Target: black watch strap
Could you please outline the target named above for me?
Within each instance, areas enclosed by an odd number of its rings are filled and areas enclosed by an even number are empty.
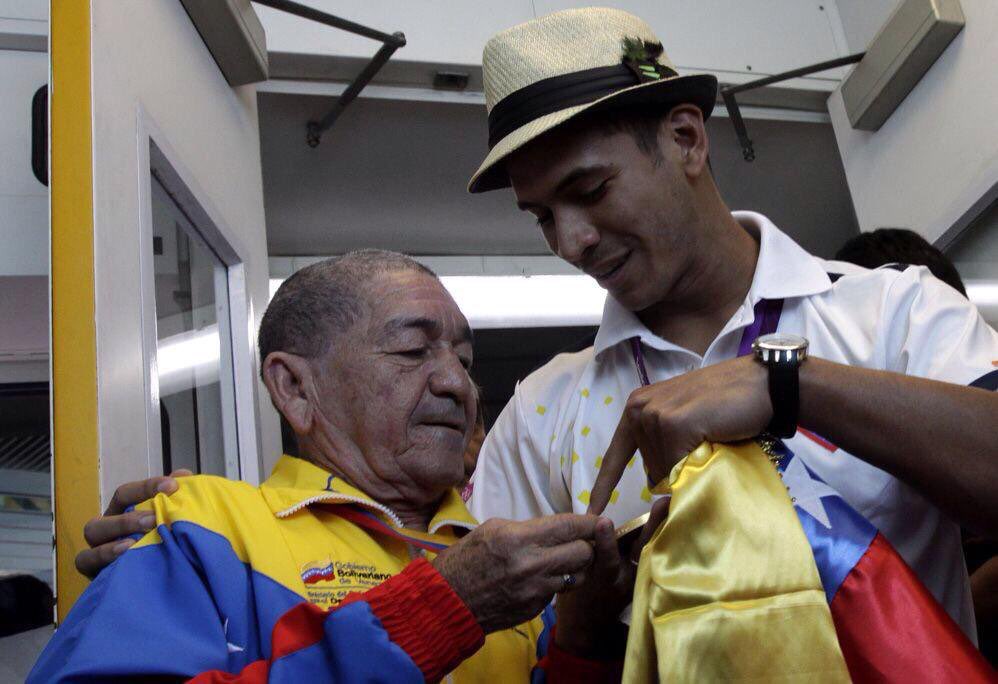
[[[769,390],[773,411],[773,416],[766,430],[771,434],[780,438],[786,438],[791,437],[796,433],[799,407],[799,363],[770,363],[767,364],[769,376]]]

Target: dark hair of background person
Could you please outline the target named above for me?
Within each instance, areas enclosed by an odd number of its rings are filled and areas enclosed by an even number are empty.
[[[54,619],[54,597],[51,589],[46,583],[34,576],[25,574],[0,577],[0,638],[52,624]]]
[[[948,284],[966,297],[965,287],[956,269],[950,260],[939,250],[914,231],[898,228],[881,228],[874,231],[860,234],[846,242],[834,256],[835,260],[848,262],[868,268],[874,268],[887,264],[923,265],[927,267],[935,277]]]

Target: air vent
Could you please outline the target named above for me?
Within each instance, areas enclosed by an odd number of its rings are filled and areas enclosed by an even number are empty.
[[[442,71],[437,71],[434,76],[433,85],[434,89],[463,91],[467,88],[469,81],[469,74],[464,72]]]
[[[877,131],[928,71],[964,26],[965,20],[958,0],[903,0],[872,41],[864,57],[843,82],[841,90],[846,111],[851,124],[857,130]]]

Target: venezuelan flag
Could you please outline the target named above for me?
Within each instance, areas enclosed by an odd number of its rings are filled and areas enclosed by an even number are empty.
[[[784,445],[777,442],[778,468],[794,504],[794,508],[811,548],[831,611],[840,646],[852,679],[858,682],[996,682],[998,677],[995,672],[882,534]]]
[[[657,681],[945,682],[996,682],[996,673],[881,534],[784,445],[747,442],[736,444],[702,444],[674,468],[669,479],[655,488],[656,493],[672,494],[669,515],[643,550],[638,569],[623,678],[628,684]]]

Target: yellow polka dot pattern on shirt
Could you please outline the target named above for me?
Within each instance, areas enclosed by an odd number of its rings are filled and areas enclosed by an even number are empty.
[[[581,431],[581,435],[584,437],[588,436],[588,435],[591,431],[591,430],[590,426],[584,426]]]
[[[594,467],[598,470],[602,465],[603,460],[603,456],[598,456],[600,457],[597,457],[594,463]]]
[[[571,463],[575,463],[578,462],[579,458],[580,458],[578,454],[578,453],[573,450],[571,454]]]
[[[613,401],[613,397],[609,395],[607,395],[603,400],[605,405],[610,405]]]
[[[577,499],[582,503],[588,505],[590,502],[590,491],[587,488],[578,494]],[[614,489],[611,494],[609,504],[616,504],[620,495],[619,489]]]
[[[590,396],[590,392],[588,388],[583,388],[580,393],[583,398],[587,398]]]
[[[536,408],[536,411],[538,414],[543,416],[546,412],[546,407],[542,405],[538,405]]]
[[[652,497],[651,493],[648,487],[646,486],[642,488],[640,496],[641,499],[646,502],[650,502]]]

